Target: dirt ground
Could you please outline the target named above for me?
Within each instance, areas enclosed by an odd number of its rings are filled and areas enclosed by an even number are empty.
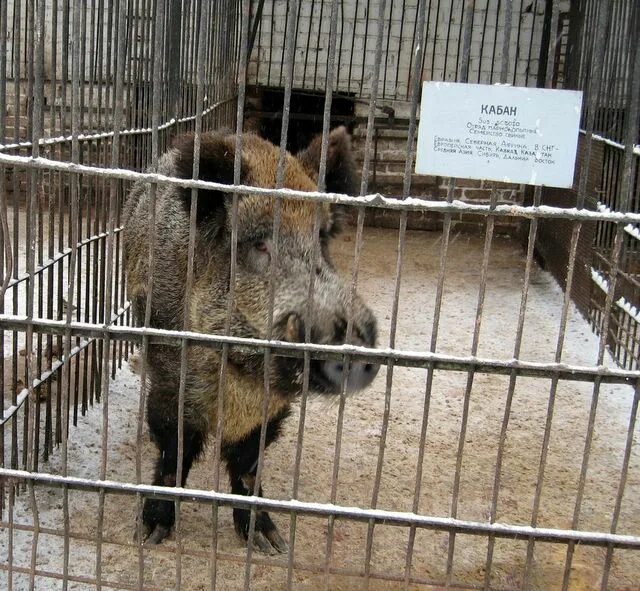
[[[505,446],[497,522],[530,525],[550,392],[550,379],[517,379]],[[594,385],[576,382],[558,383],[538,517],[539,527],[571,528]],[[108,417],[108,479],[135,483],[139,380],[126,366],[111,383],[108,404],[94,407],[69,436],[69,474],[96,479],[99,475],[103,413]],[[473,379],[462,459],[457,517],[486,523],[490,512],[498,443],[510,378],[478,373]],[[426,369],[394,368],[388,399],[390,411],[377,507],[410,512],[413,504],[420,433],[425,402]],[[603,385],[600,393],[579,526],[582,530],[609,531],[618,490],[633,397],[631,387]],[[467,373],[437,370],[430,393],[427,434],[419,499],[419,513],[447,517],[451,509]],[[331,557],[326,563],[328,520],[301,516],[296,520],[293,589],[358,590],[368,588],[364,578],[347,574],[365,571],[367,524],[338,519],[334,525]],[[347,506],[371,507],[385,405],[387,369],[383,367],[371,388],[350,398],[345,407],[336,503]],[[177,558],[175,537],[143,552],[145,589],[172,589],[199,590],[212,588],[212,508],[205,504],[183,503],[181,513],[182,548],[188,554]],[[440,233],[408,232],[403,263],[396,346],[402,350],[426,351],[431,339],[441,240]],[[525,262],[519,243],[498,237],[493,244],[478,355],[506,360],[512,357]],[[437,351],[466,356],[471,349],[484,237],[456,235],[450,245]],[[339,405],[313,397],[307,408],[298,496],[303,501],[330,502]],[[559,544],[537,543],[524,581],[528,540],[496,540],[490,578],[494,589],[560,590],[567,547]],[[132,538],[137,508],[134,496],[106,496],[99,571],[105,587],[139,588],[139,555]],[[397,240],[396,231],[366,228],[358,288],[379,317],[381,347],[388,344],[394,288]],[[554,359],[563,295],[551,276],[537,268],[530,288],[521,358],[545,363]],[[96,578],[99,495],[71,490],[69,494],[69,589],[94,589],[95,585],[81,582],[81,577]],[[379,525],[374,530],[368,589],[403,589],[409,528]],[[41,532],[35,549],[38,570],[62,573],[64,538],[46,531],[63,525],[63,491],[40,488],[36,495]],[[409,589],[435,589],[425,582],[445,583],[450,537],[446,532],[420,530],[416,533]],[[267,451],[263,483],[267,497],[291,499],[299,412],[297,405],[281,439]],[[215,588],[229,591],[244,588],[246,550],[235,535],[230,508],[218,510],[218,554]],[[456,535],[450,575],[452,585],[483,585],[488,544],[485,537]],[[640,452],[636,427],[617,533],[640,535]],[[562,361],[584,365],[596,363],[598,341],[585,321],[572,307]],[[579,546],[575,551],[569,589],[580,591],[600,588],[607,550]],[[618,591],[640,590],[640,552],[614,551],[607,588]],[[277,590],[287,588],[287,555],[266,560],[260,556],[248,574],[251,590]],[[7,566],[11,541],[12,565],[27,568],[32,558],[33,533],[16,528],[0,530],[0,562]],[[213,485],[211,452],[192,470],[188,487],[208,489]],[[3,518],[17,524],[33,525],[28,495],[20,495]],[[338,260],[347,273],[355,242],[352,233],[340,238],[335,249]],[[149,482],[155,451],[145,432],[143,450],[143,481]],[[291,537],[291,517],[286,514],[273,514],[282,534]],[[35,589],[62,589],[61,581],[36,577]],[[16,571],[10,576],[14,589],[28,588],[28,577]],[[61,467],[58,453],[44,469],[58,474]],[[0,570],[0,588],[9,588],[9,573]],[[325,577],[325,567],[342,572]]]

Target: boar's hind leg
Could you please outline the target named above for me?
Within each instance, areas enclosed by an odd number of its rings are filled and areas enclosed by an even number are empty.
[[[245,438],[237,442],[223,444],[222,453],[227,463],[231,485],[232,493],[240,495],[254,495],[263,496],[262,486],[254,493],[259,451],[260,433],[261,427],[257,427]],[[283,553],[288,551],[288,545],[279,533],[275,525],[266,511],[257,510],[253,545],[256,550],[270,554],[278,552]],[[249,509],[234,508],[233,513],[234,522],[236,531],[244,540],[248,540],[251,513]],[[267,426],[265,448],[279,436],[282,421],[290,414],[288,408],[279,415],[270,420]]]
[[[176,486],[176,480],[178,456],[178,421],[168,417],[162,412],[155,412],[154,405],[149,405],[148,419],[151,435],[160,452],[156,465],[153,484],[164,486]],[[175,508],[174,501],[146,497],[143,510],[143,522],[147,544],[157,544],[170,534],[175,521]],[[193,462],[202,452],[205,442],[206,434],[200,430],[196,429],[185,420],[183,432],[183,458],[181,486],[185,485],[188,474]]]

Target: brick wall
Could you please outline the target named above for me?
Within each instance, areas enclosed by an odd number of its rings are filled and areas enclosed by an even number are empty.
[[[403,194],[404,174],[407,156],[407,143],[408,129],[406,125],[399,124],[390,129],[382,127],[377,129],[371,163],[368,192],[378,192],[384,195],[401,198]],[[477,203],[488,204],[495,189],[498,203],[522,204],[524,199],[524,185],[469,179],[456,179],[453,199]],[[448,180],[442,177],[416,174],[412,172],[410,193],[412,197],[422,198],[430,200],[445,200],[448,190]],[[409,212],[407,220],[408,229],[438,230],[442,227],[443,215],[437,213]],[[484,231],[486,217],[482,216],[455,213],[452,217],[452,227],[454,231],[469,232]],[[398,228],[400,212],[380,209],[371,209],[367,212],[366,221],[368,225]],[[354,152],[358,166],[362,168],[366,135],[366,124],[361,124],[354,129],[353,140]],[[519,232],[520,220],[506,218],[496,218],[496,233],[515,235]],[[412,160],[411,171],[415,166]]]

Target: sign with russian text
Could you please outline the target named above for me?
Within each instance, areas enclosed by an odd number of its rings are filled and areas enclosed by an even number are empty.
[[[423,87],[418,136],[415,173],[422,174],[570,188],[573,181],[583,93],[574,91],[503,86],[438,82],[424,82]]]

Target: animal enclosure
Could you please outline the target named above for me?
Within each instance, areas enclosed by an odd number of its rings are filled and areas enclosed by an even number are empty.
[[[0,5],[0,245],[3,416],[0,425],[0,587],[8,589],[346,589],[640,590],[640,456],[637,420],[640,386],[640,7],[635,0],[320,0],[7,0]],[[166,191],[188,196],[189,250],[185,257],[184,310],[201,278],[197,207],[224,189],[229,207],[229,260],[221,304],[232,318],[240,298],[233,283],[242,261],[238,208],[250,198],[314,211],[311,252],[333,261],[350,297],[341,341],[279,337],[275,270],[267,272],[265,334],[237,331],[229,320],[224,330],[205,331],[180,317],[180,326],[157,325],[152,297],[154,281],[181,283],[179,272],[147,276],[144,297],[132,302],[125,205],[137,185],[149,195],[148,234],[153,237]],[[414,168],[421,85],[429,80],[582,90],[583,104],[575,179],[571,189],[416,175]],[[226,411],[223,394],[206,447],[183,487],[175,487],[186,450],[190,363],[216,359],[216,384],[231,380],[244,356],[259,365],[255,400],[264,415],[256,436],[257,456],[242,495],[227,484],[223,439]],[[176,475],[152,484],[156,451],[146,419],[154,346],[172,351],[177,407]],[[166,173],[162,156],[182,133],[193,132],[193,152],[206,151],[208,132],[228,129],[226,180],[207,178],[194,154],[188,174]],[[298,368],[298,392],[279,439],[267,448],[273,360]],[[243,147],[257,145],[256,134],[276,145],[269,182],[244,182]],[[344,126],[358,178],[355,188],[331,192],[334,140]],[[167,500],[176,522],[160,544],[144,543],[145,506]],[[313,190],[286,185],[284,149],[298,155],[315,151]],[[377,319],[377,343],[354,338],[356,291]],[[341,390],[333,396],[314,392],[312,376],[319,363],[338,372]],[[257,544],[266,510],[289,545],[286,552]],[[319,219],[330,206],[345,218],[344,230],[325,244]],[[350,371],[380,364],[376,378],[361,392],[348,393]],[[275,245],[286,230],[286,215],[273,214],[265,236]],[[151,269],[167,266],[151,238],[140,258]],[[314,264],[304,282],[307,302],[314,303],[320,274]],[[234,508],[246,510],[248,543],[237,535]],[[269,251],[269,270],[288,252]]]

